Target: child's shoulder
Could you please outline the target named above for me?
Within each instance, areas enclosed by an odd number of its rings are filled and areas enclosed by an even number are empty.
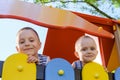
[[[43,57],[49,57],[49,56],[42,54],[38,54],[38,56]]]
[[[77,60],[72,63],[73,68],[81,69],[82,67],[82,62],[79,60]]]
[[[40,54],[38,54],[39,57],[43,59],[47,59],[50,60],[50,57],[46,55]]]
[[[81,63],[81,61],[80,60],[76,60],[72,63]]]

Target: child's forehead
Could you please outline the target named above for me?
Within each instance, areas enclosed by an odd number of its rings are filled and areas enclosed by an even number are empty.
[[[82,37],[81,42],[86,41],[86,42],[95,41],[91,38],[83,38]]]
[[[87,45],[96,45],[95,41],[93,39],[89,38],[82,38],[84,39],[80,39],[77,44],[78,46]]]
[[[31,29],[24,29],[19,32],[21,32],[28,31],[35,32]]]
[[[17,39],[21,37],[19,36],[23,36],[26,37],[23,35],[27,35],[27,37],[30,36],[37,38],[40,43],[40,41],[39,37],[37,33],[37,32],[32,29],[28,29],[24,28],[26,29],[20,29],[22,30],[18,31],[16,39],[19,40]]]
[[[95,43],[94,39],[90,38],[83,38],[80,43],[89,43],[94,44],[92,43],[96,44]]]
[[[20,38],[25,37],[33,37],[38,38],[34,31],[30,30],[22,30],[22,32],[21,30],[17,36]]]
[[[81,47],[91,47],[94,48],[92,47],[97,48],[97,46],[94,40],[90,40],[88,41],[84,41],[81,43]]]
[[[94,41],[94,40],[88,37],[83,37],[79,39],[78,38],[77,44],[82,44],[80,43],[87,42]]]
[[[29,29],[23,29],[25,30],[21,30],[18,34],[24,34],[28,33],[29,35],[29,33],[33,34],[37,35],[36,34],[33,30]]]

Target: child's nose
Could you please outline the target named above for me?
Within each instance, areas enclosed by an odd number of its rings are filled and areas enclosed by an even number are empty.
[[[30,44],[27,40],[25,43],[26,46],[30,45]]]
[[[90,54],[93,52],[90,50],[88,50],[87,53]]]

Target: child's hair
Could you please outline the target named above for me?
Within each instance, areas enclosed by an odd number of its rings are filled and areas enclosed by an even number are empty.
[[[20,31],[25,30],[32,30],[37,36],[40,43],[40,39],[38,34],[33,28],[29,27],[23,27],[25,28],[21,28],[17,33],[17,35],[18,35]]]
[[[75,43],[75,51],[78,52],[79,51],[79,47],[77,46],[80,46],[81,41],[86,38],[92,39],[93,41],[95,40],[91,37],[86,35],[82,35],[84,36],[79,37]]]

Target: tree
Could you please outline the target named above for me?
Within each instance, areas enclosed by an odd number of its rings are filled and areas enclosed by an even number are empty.
[[[73,11],[75,11],[79,12],[93,15],[97,16],[104,17],[112,19],[120,19],[120,0],[33,0],[33,3],[38,4],[40,4],[54,7],[58,8],[65,9]],[[28,0],[23,0],[26,1],[30,1]]]

